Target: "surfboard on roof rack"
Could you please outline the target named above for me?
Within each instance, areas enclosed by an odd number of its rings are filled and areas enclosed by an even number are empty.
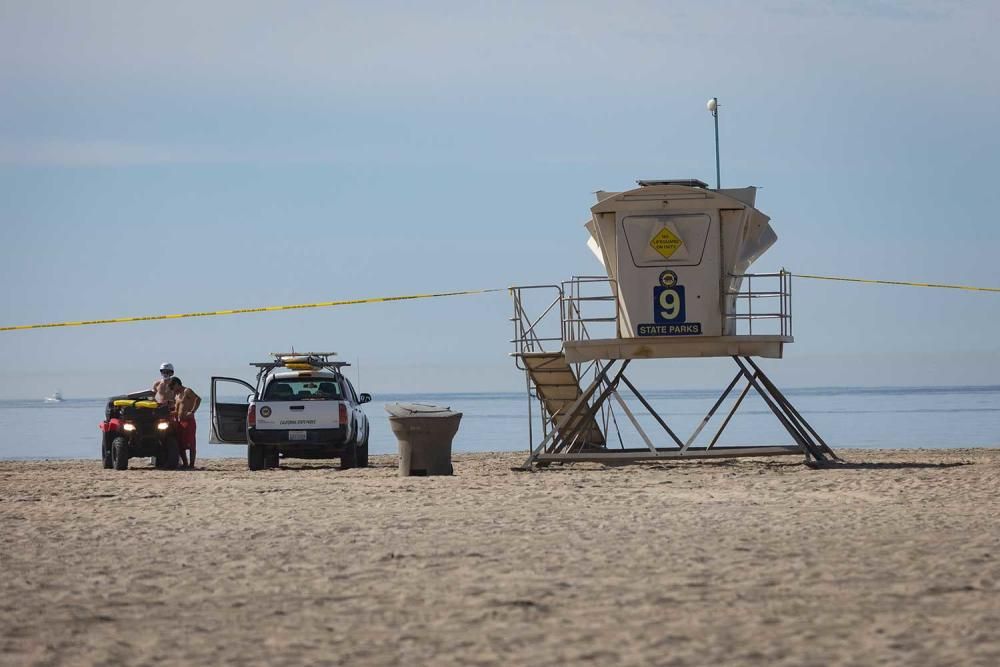
[[[274,352],[270,353],[272,357],[279,358],[304,358],[321,357],[325,359],[331,357],[337,356],[337,352],[297,352],[294,351],[290,352]]]
[[[298,353],[294,351],[290,353],[280,352],[271,353],[271,355],[276,361],[280,361],[284,366],[294,370],[307,370],[314,367],[323,367],[332,363],[330,358],[336,356],[336,352],[300,352]]]
[[[259,368],[262,373],[271,369],[284,367],[290,370],[304,371],[325,369],[336,370],[351,365],[347,362],[337,361],[330,359],[336,356],[336,352],[272,352],[273,361],[253,362],[249,365]]]

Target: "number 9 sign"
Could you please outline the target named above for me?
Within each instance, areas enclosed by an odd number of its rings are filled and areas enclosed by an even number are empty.
[[[684,287],[679,285],[674,285],[670,287],[654,287],[653,293],[654,299],[654,322],[659,324],[674,323],[683,323],[685,320]]]

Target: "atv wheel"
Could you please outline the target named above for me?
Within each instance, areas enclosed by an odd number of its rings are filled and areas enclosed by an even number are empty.
[[[249,444],[247,449],[248,465],[249,470],[254,471],[264,469],[266,466],[266,452],[263,446],[257,445]]]
[[[102,464],[104,469],[113,469],[113,464],[112,448],[107,436],[108,435],[102,435],[101,453],[102,455]]]
[[[359,446],[357,452],[357,466],[364,468],[369,466],[368,458],[368,438],[367,434],[364,443]]]
[[[156,467],[160,469],[173,470],[177,469],[179,458],[179,446],[175,436],[169,436],[163,441],[161,452],[156,458]]]
[[[344,448],[340,458],[340,468],[343,470],[357,467],[358,463],[358,445],[355,441],[344,446]]]
[[[111,444],[112,463],[115,470],[128,470],[129,448],[127,439],[119,436],[114,439]]]

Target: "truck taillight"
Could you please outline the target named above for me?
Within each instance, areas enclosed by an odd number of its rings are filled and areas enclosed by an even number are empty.
[[[247,419],[247,423],[249,427],[255,427],[256,421],[256,413],[255,406],[251,404],[248,408]]]
[[[348,422],[346,405],[343,403],[339,403],[339,421],[341,425],[346,425]]]

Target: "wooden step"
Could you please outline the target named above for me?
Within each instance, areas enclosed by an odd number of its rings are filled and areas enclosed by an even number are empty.
[[[568,418],[565,414],[583,393],[575,372],[561,352],[547,352],[545,353],[527,353],[520,355],[538,396],[558,432],[568,437],[584,417],[578,415]],[[596,419],[589,417],[582,431],[578,442],[595,447],[603,447],[605,443],[604,435]]]

